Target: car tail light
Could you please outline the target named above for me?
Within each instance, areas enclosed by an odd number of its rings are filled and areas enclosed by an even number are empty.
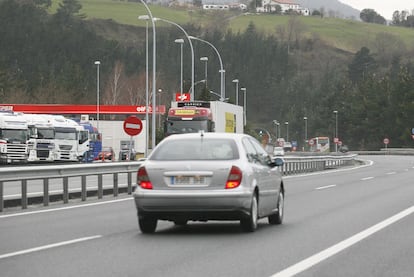
[[[235,188],[239,186],[242,180],[242,172],[238,167],[234,166],[233,165],[230,171],[229,176],[226,183],[225,187],[226,189],[230,189]]]
[[[147,173],[145,167],[140,167],[137,174],[138,185],[142,188],[145,189],[152,189],[153,187],[151,182],[150,181]]]

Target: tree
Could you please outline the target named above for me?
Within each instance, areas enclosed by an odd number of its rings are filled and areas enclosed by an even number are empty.
[[[61,4],[60,2],[57,11],[56,16],[65,22],[66,22],[70,19],[73,19],[74,17],[83,18],[86,16],[78,12],[82,9],[82,6],[78,0],[63,0]]]
[[[375,10],[371,9],[363,9],[360,14],[360,19],[365,22],[370,23],[381,24],[385,24],[386,22],[385,18],[378,14]]]
[[[355,55],[353,60],[350,65],[349,63],[348,70],[348,75],[350,80],[355,84],[359,83],[365,79],[369,73],[373,71],[373,70],[376,66],[376,62],[372,55],[371,56],[370,51],[367,47],[362,47]]]

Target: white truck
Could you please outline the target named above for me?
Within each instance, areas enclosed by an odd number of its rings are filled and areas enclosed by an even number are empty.
[[[21,115],[10,112],[0,112],[0,163],[27,162],[28,152],[27,144],[28,134],[28,126],[26,121]]]
[[[206,102],[200,101],[194,102],[173,102],[168,112],[167,119],[164,126],[164,130],[165,136],[173,134],[197,132],[201,130],[208,132],[219,132],[240,133],[244,133],[244,119],[243,108],[244,107],[219,101],[208,101]]]
[[[80,125],[74,120],[68,119],[63,116],[59,115],[43,115],[53,125],[54,131],[54,144],[53,159],[56,161],[79,161],[83,159],[89,149],[89,144],[88,131],[84,129],[84,127]]]
[[[53,125],[44,115],[38,114],[22,114],[23,118],[25,118],[27,122],[28,126],[28,133],[29,137],[28,142],[28,161],[31,162],[50,162],[54,161],[54,144],[55,134]]]

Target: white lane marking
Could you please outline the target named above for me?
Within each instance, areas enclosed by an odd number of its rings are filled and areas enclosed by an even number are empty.
[[[33,248],[28,249],[20,251],[0,255],[0,259],[3,259],[11,257],[40,251],[44,250],[63,246],[71,244],[73,244],[89,240],[97,239],[103,237],[100,235],[94,235],[96,236],[85,237],[77,239],[51,244]]]
[[[375,177],[366,177],[364,178],[360,179],[363,181],[374,179],[373,178]]]
[[[120,202],[133,200],[132,196],[131,198],[118,199],[100,202],[84,204],[73,206],[49,209],[34,211],[29,212],[17,213],[4,215],[0,215],[0,219],[4,218],[22,216],[27,215],[44,213],[53,212],[57,211],[74,209],[87,207],[94,206],[110,204]]]
[[[397,173],[395,172],[389,172],[385,174],[389,175],[393,175]]]
[[[335,187],[338,185],[334,184],[332,185],[323,186],[315,188],[315,190],[321,190]]]
[[[378,232],[383,229],[408,216],[414,212],[414,206],[411,207],[381,222],[367,229],[324,250],[314,255],[291,266],[271,276],[272,277],[286,277],[296,275],[325,260],[345,249]]]

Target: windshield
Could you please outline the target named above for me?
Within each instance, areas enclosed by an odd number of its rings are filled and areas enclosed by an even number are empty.
[[[152,160],[173,160],[177,161],[182,160],[230,160],[239,158],[239,154],[235,142],[230,139],[216,139],[196,138],[191,139],[183,139],[167,141],[160,145],[154,152],[149,159]]]
[[[189,133],[193,133],[198,132],[201,130],[208,132],[208,129],[207,120],[202,120],[204,121],[168,121],[167,126],[167,134],[174,134]]]
[[[27,139],[28,132],[27,130],[11,129],[1,129],[0,132],[0,138],[6,140],[13,140],[26,141]]]
[[[54,139],[55,135],[54,130],[51,128],[38,128],[37,133],[39,139]]]
[[[77,134],[76,129],[72,128],[55,128],[55,139],[60,139],[73,140],[77,140]]]

